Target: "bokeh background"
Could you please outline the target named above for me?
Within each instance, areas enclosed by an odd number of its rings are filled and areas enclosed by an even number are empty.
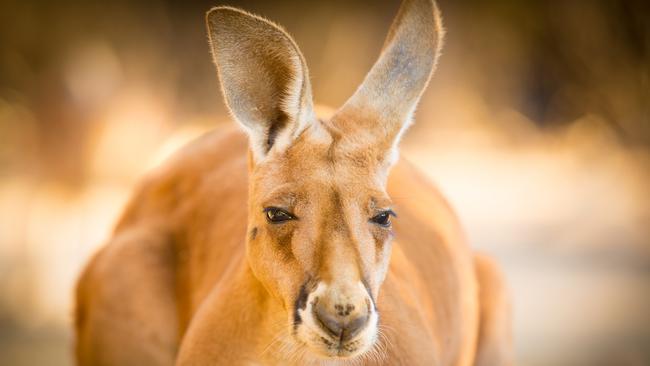
[[[473,0],[439,0],[448,31],[447,44],[436,75],[418,110],[416,121],[403,142],[403,155],[415,162],[439,185],[460,214],[473,248],[495,255],[506,273],[512,292],[516,354],[518,365],[650,365],[650,7],[648,1],[569,0],[565,1]],[[104,241],[138,178],[184,143],[214,126],[229,123],[208,51],[203,15],[208,8],[223,2],[193,1],[0,0],[0,365],[71,365],[71,301],[74,282],[84,261]],[[399,1],[348,0],[322,1],[230,1],[226,4],[242,7],[283,24],[296,39],[309,62],[316,102],[337,107],[352,93],[376,58]]]

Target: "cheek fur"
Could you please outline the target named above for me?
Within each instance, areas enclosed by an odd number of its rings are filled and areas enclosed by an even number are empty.
[[[289,261],[294,257],[292,251],[292,242],[295,231],[295,225],[292,223],[286,223],[282,224],[266,224],[265,230],[265,241],[264,245],[267,245],[267,249],[273,253],[273,257],[278,257],[283,262]]]

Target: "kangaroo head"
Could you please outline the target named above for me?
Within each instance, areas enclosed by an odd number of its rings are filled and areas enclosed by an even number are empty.
[[[250,142],[248,235],[246,244],[247,260],[254,274],[270,294],[285,305],[288,329],[295,343],[308,349],[313,356],[329,358],[348,358],[360,355],[372,348],[377,337],[379,316],[376,300],[387,271],[391,250],[391,220],[394,215],[386,189],[388,170],[397,157],[396,143],[410,121],[416,105],[432,74],[443,37],[436,5],[430,0],[406,0],[399,10],[378,60],[354,95],[329,120],[319,119],[314,113],[308,69],[296,44],[283,29],[264,19],[230,7],[217,7],[208,12],[207,21],[213,57],[217,67],[225,100],[232,114],[248,133]]]

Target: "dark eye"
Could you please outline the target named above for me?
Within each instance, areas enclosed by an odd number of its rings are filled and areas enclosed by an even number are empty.
[[[274,207],[268,207],[263,210],[269,223],[282,223],[287,221],[296,219],[296,217],[290,213],[282,209]]]
[[[370,219],[372,222],[383,227],[390,227],[391,223],[391,216],[395,216],[395,213],[391,210],[387,210],[378,214]]]

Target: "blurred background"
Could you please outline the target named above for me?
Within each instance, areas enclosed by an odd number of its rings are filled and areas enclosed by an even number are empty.
[[[650,29],[650,4],[646,1],[570,0],[566,1],[468,0],[439,0],[449,34],[439,68],[417,112],[416,121],[403,142],[403,155],[415,162],[441,187],[459,213],[473,247],[497,257],[509,280],[514,306],[516,357],[519,365],[650,365]],[[209,54],[203,15],[217,0],[186,1],[0,0],[0,364],[5,365],[72,365],[71,303],[74,283],[84,261],[105,240],[138,178],[184,143],[215,126],[229,123]],[[392,18],[399,5],[398,1],[347,0],[323,1],[226,1],[284,24],[300,45],[310,67],[316,102],[338,107],[354,90],[376,58]]]

